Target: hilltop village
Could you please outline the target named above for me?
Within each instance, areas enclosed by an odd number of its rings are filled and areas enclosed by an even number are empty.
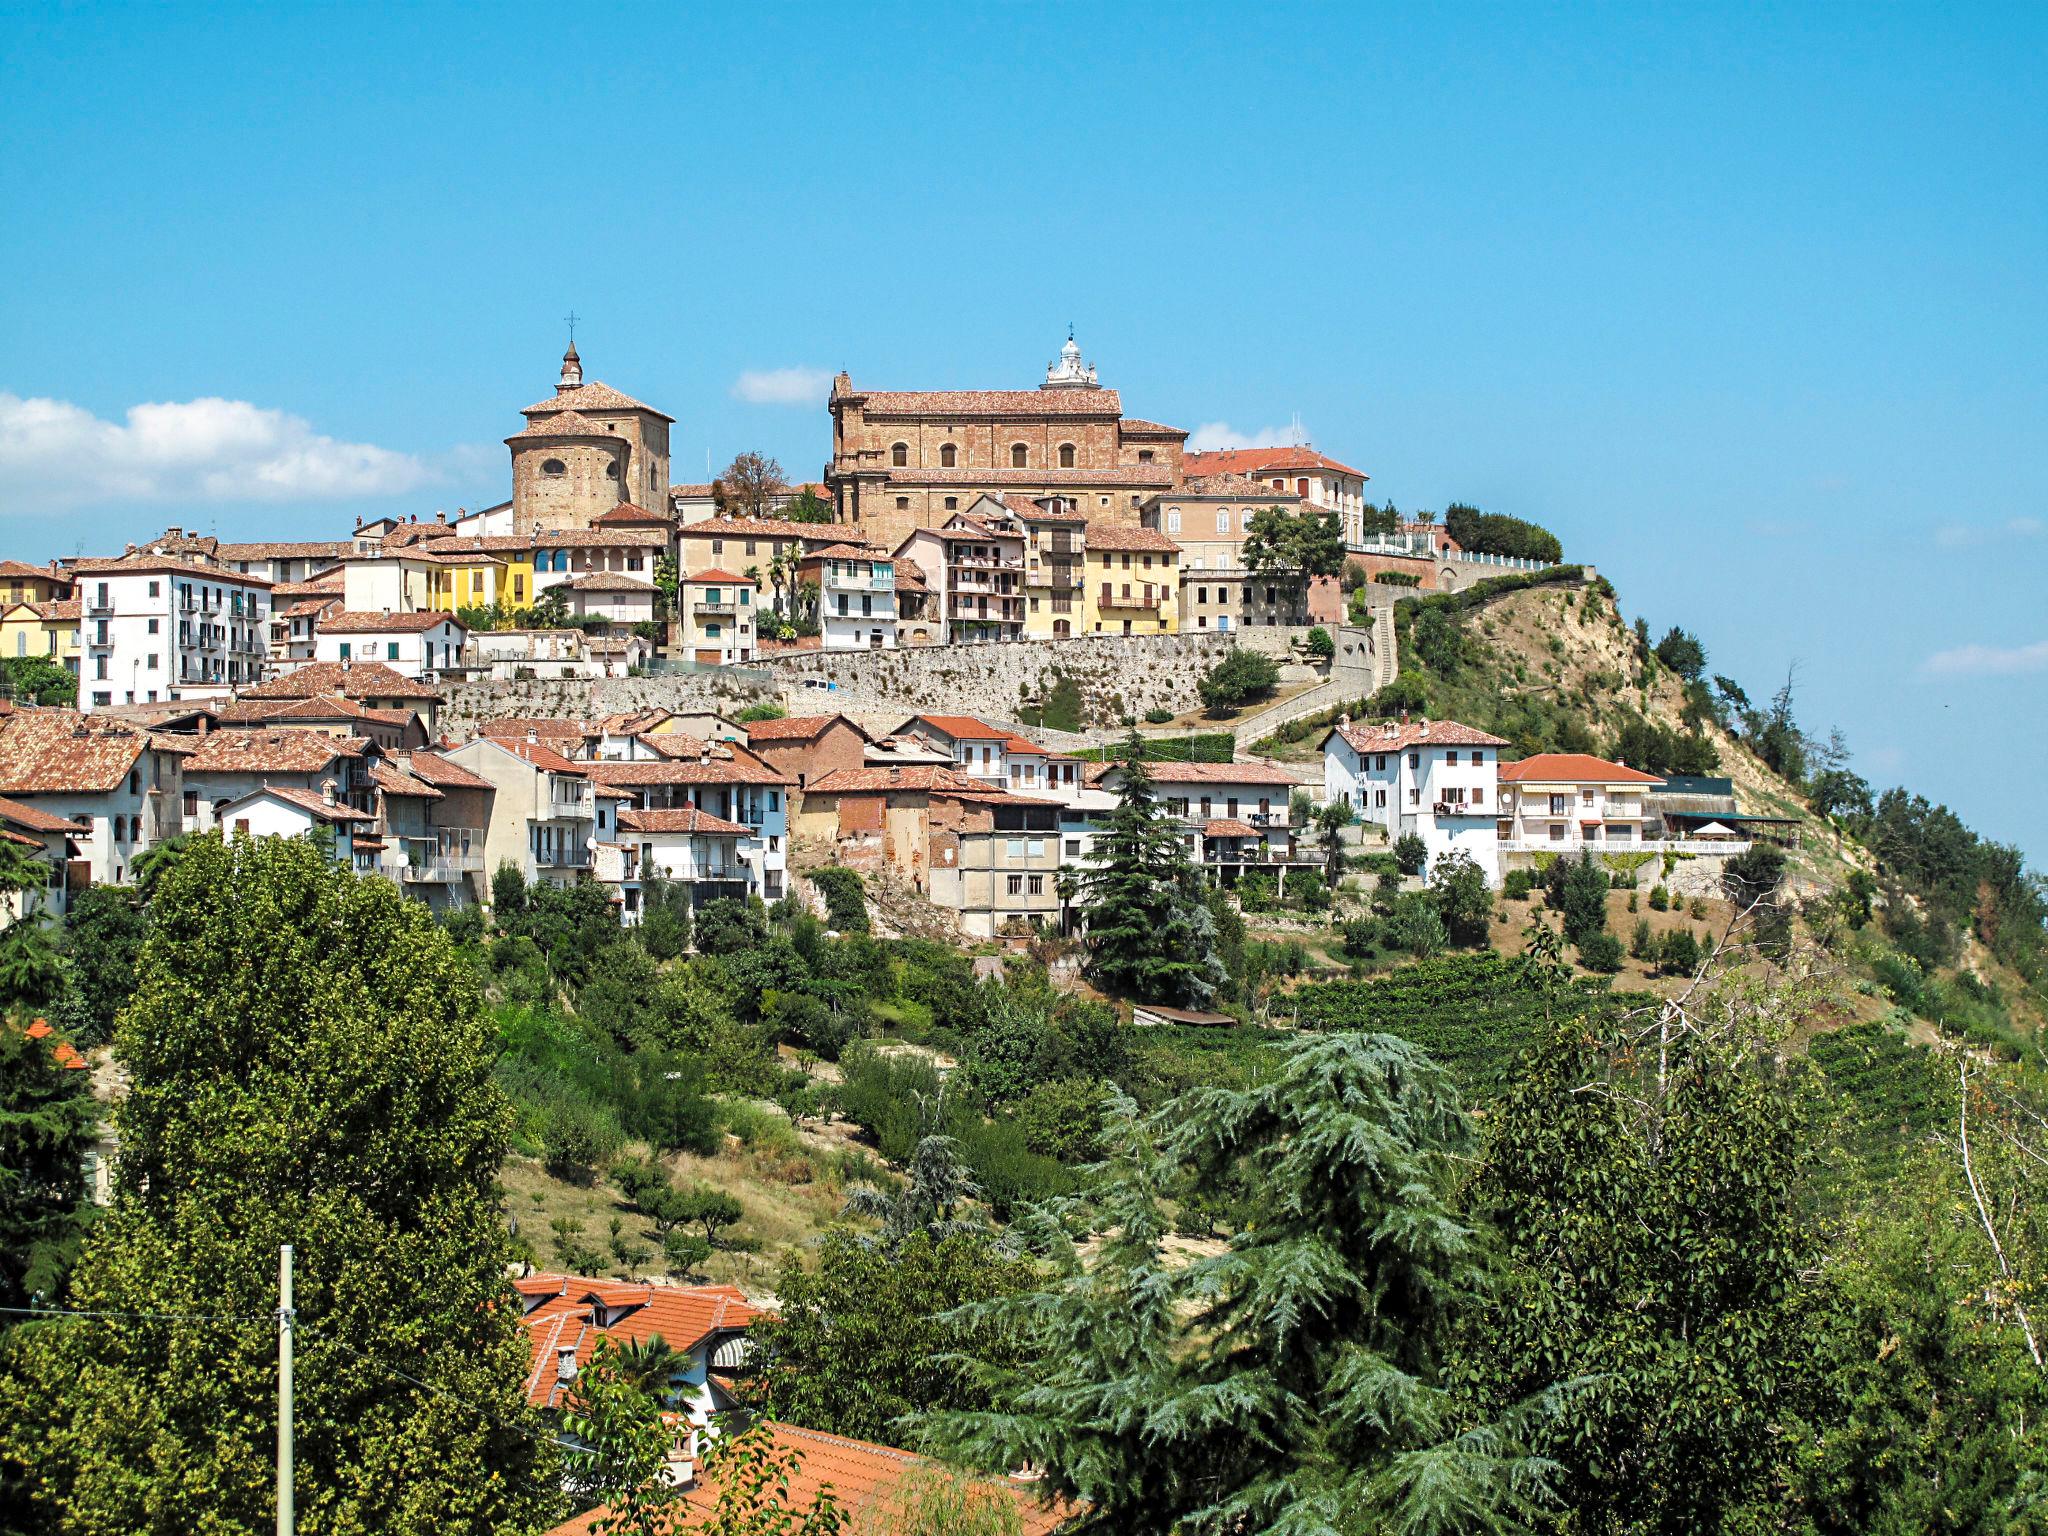
[[[266,1527],[301,1476],[330,1529],[932,1536],[1202,1530],[1506,1529],[1856,1529],[1810,1516],[1853,1485],[1902,1529],[1983,1529],[1919,1501],[2024,1498],[2040,1254],[2035,1110],[2048,898],[2021,860],[1915,795],[1873,788],[1795,718],[1793,682],[1755,701],[1676,623],[1660,637],[1543,527],[1462,504],[1408,515],[1368,497],[1366,473],[1310,446],[1189,448],[1185,430],[1130,415],[1070,337],[1035,388],[916,392],[830,384],[830,456],[814,480],[747,452],[704,485],[671,480],[670,416],[562,361],[554,392],[515,414],[508,499],[474,511],[379,517],[322,540],[235,543],[177,528],[118,552],[0,568],[0,1132],[0,1222],[0,1507],[43,1531]],[[266,1465],[300,1334],[304,1462]],[[1937,1361],[1956,1420],[1924,1436],[1911,1406]]]

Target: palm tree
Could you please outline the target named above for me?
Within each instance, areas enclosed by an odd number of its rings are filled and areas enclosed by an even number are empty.
[[[658,1332],[643,1340],[628,1342],[618,1350],[618,1361],[622,1375],[655,1400],[665,1404],[671,1395],[673,1378],[688,1366],[688,1357],[670,1346]]]

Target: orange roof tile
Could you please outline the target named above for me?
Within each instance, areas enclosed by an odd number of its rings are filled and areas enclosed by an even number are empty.
[[[559,1407],[565,1389],[557,1374],[562,1350],[573,1350],[577,1364],[588,1362],[600,1336],[622,1343],[642,1343],[658,1334],[672,1349],[688,1352],[718,1332],[747,1329],[765,1310],[753,1306],[738,1288],[728,1285],[678,1287],[623,1283],[572,1276],[534,1276],[518,1287],[533,1305],[520,1321],[527,1331],[533,1357],[525,1392],[535,1407]]]
[[[1189,476],[1220,474],[1248,475],[1260,471],[1312,470],[1323,469],[1363,479],[1370,477],[1305,445],[1262,448],[1239,448],[1183,453],[1182,472]]]
[[[844,722],[863,735],[868,734],[843,714],[802,715],[750,722],[745,726],[750,743],[772,743],[813,740],[837,722]]]
[[[834,770],[809,783],[806,794],[869,793],[893,790],[956,792],[984,792],[992,788],[950,768],[937,765],[910,764],[901,766],[879,766]]]
[[[25,794],[110,791],[123,783],[152,739],[144,732],[127,725],[104,724],[69,709],[42,709],[16,712],[0,720],[0,794],[19,796]]]
[[[1335,727],[1331,731],[1360,753],[1384,754],[1416,746],[1447,746],[1499,747],[1509,745],[1505,739],[1455,721],[1440,720],[1386,721],[1361,721]]]
[[[1662,778],[1587,754],[1569,753],[1543,753],[1512,763],[1501,763],[1498,769],[1498,780],[1503,783],[1538,782],[1594,782],[1657,785],[1665,783]]]
[[[436,753],[416,749],[407,757],[407,766],[413,776],[440,789],[467,789],[492,790],[492,782]]]
[[[559,392],[553,397],[524,408],[521,414],[531,416],[552,414],[567,411],[643,411],[670,422],[675,419],[599,381],[593,381]]]
[[[1164,533],[1150,529],[1105,521],[1090,521],[1084,534],[1084,546],[1091,551],[1150,552],[1178,554],[1181,548],[1179,543]]]
[[[445,623],[461,629],[461,623],[453,614],[437,611],[379,612],[341,610],[327,614],[318,627],[323,634],[421,633]]]
[[[668,809],[624,809],[617,814],[620,827],[627,830],[649,833],[742,837],[753,836],[752,829],[742,824],[722,819],[692,807]]]
[[[405,698],[438,700],[442,696],[438,687],[407,677],[382,662],[364,660],[345,663],[339,661],[306,663],[244,691],[241,698],[268,699],[306,698],[322,694],[336,695],[353,700],[372,698]]]
[[[212,731],[198,742],[196,750],[184,761],[185,775],[216,773],[318,773],[341,758],[361,758],[372,745],[367,739],[330,735],[319,731],[224,728]]]
[[[1011,734],[974,717],[958,715],[920,714],[913,717],[913,722],[929,724],[945,735],[957,740],[1001,740]]]

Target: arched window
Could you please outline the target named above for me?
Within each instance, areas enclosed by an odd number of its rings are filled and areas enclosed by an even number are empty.
[[[907,467],[907,444],[898,441],[891,448],[891,460],[893,467]]]
[[[1309,480],[1305,477],[1298,477],[1296,483],[1297,494],[1305,499],[1309,493]]]
[[[617,462],[608,462],[605,467],[605,474],[606,478],[617,481],[619,473]]]
[[[1012,444],[1011,453],[1011,462],[1013,467],[1021,468],[1028,467],[1028,449],[1026,444],[1022,443]]]
[[[566,467],[562,460],[551,458],[544,461],[541,466],[542,474],[549,476],[563,476],[566,472]]]
[[[1075,468],[1075,446],[1069,442],[1059,446],[1059,466],[1063,468]]]
[[[949,443],[942,446],[940,452],[941,467],[955,467],[957,460],[957,450],[955,445]]]

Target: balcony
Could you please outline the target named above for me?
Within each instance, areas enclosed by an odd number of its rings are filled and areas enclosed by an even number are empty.
[[[1451,801],[1438,801],[1431,806],[1432,814],[1438,817],[1480,817],[1491,818],[1497,813],[1479,802]]]
[[[1127,596],[1115,595],[1112,591],[1105,589],[1098,595],[1098,608],[1156,610],[1164,607],[1176,595],[1169,589],[1159,588],[1149,598],[1140,589]]]
[[[545,847],[534,855],[534,863],[541,868],[588,868],[591,862],[591,854],[589,848],[558,848],[550,849]]]
[[[700,600],[690,604],[691,612],[697,614],[722,615],[735,615],[738,611],[737,604],[727,601],[712,601]]]
[[[873,591],[892,590],[896,584],[893,569],[884,572],[850,571],[835,573],[828,571],[824,580],[824,586],[830,590]]]

